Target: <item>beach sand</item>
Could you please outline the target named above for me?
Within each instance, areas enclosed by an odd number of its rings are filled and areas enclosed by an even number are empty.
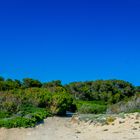
[[[97,124],[96,125],[92,123],[88,122],[79,121],[75,119],[71,118],[61,117],[50,117],[46,119],[45,118],[44,124],[39,125],[34,128],[15,128],[9,129],[1,128],[0,131],[0,140],[140,140],[140,117],[137,113],[133,113],[126,116],[125,119],[121,118],[118,118],[113,122],[107,125]]]

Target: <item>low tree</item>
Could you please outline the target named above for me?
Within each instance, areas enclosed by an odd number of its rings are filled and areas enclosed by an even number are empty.
[[[38,87],[41,87],[42,85],[42,84],[39,80],[35,80],[30,78],[27,78],[23,79],[23,84],[22,84],[24,88]]]

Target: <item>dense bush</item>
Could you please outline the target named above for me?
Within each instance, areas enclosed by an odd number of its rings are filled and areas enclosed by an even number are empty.
[[[10,113],[8,114],[16,113],[18,110],[18,108],[21,104],[21,98],[17,97],[19,96],[15,94],[11,94],[10,92],[3,92],[5,93],[1,93],[0,96],[0,111],[4,111]]]
[[[8,91],[6,91],[0,94],[0,127],[9,127],[7,128],[14,127],[29,127],[33,126],[44,119],[47,116],[51,114],[56,115],[65,115],[67,110],[70,110],[74,108],[74,106],[73,99],[71,95],[63,91],[63,92],[50,93],[46,88],[29,88],[25,89],[16,89]]]
[[[27,88],[37,87],[41,87],[42,85],[42,83],[38,80],[37,80],[30,78],[25,78],[21,81],[17,80],[7,79],[6,80],[2,77],[0,77],[0,91],[6,91],[14,89]]]
[[[51,98],[52,98],[52,93],[50,93],[47,89],[39,88],[28,88],[30,89],[25,89],[23,95],[21,95],[22,101],[23,102],[25,103],[23,104],[32,104],[34,106],[41,107],[45,108],[49,106]]]
[[[110,104],[119,102],[119,101],[132,96],[135,94],[135,89],[133,85],[127,82],[120,80],[99,80],[97,81],[78,82],[74,82],[67,85],[65,85],[65,87],[68,91],[69,92],[77,99],[83,100],[87,100],[91,101],[93,100],[104,101]]]
[[[37,87],[41,87],[42,85],[42,84],[39,80],[35,80],[30,78],[27,78],[23,79],[23,85],[21,85],[25,88]]]
[[[107,113],[113,114],[112,113],[129,112],[134,112],[139,110],[140,112],[140,94],[136,94],[135,96],[126,101],[122,101],[118,103],[111,105],[110,104],[107,110]]]
[[[64,92],[60,93],[50,93],[47,89],[43,88],[30,88],[24,90],[22,89],[11,91],[5,93],[5,92],[1,94],[0,101],[1,99],[0,105],[0,109],[3,110],[10,112],[14,112],[14,113],[21,109],[21,106],[24,105],[29,105],[29,104],[36,107],[40,107],[44,108],[51,109],[52,113],[55,114],[64,114],[68,108],[69,111],[74,105],[73,103],[73,99],[71,95],[67,93]]]
[[[50,108],[52,113],[56,115],[65,115],[67,110],[71,110],[71,107],[73,110],[74,106],[73,99],[71,95],[66,93],[60,93],[62,94],[58,93],[54,93],[56,94],[53,94]],[[76,107],[75,108],[76,110]]]

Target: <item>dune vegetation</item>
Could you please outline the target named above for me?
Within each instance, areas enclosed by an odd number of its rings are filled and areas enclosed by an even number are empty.
[[[128,82],[121,80],[102,80],[92,81],[78,82],[74,82],[64,85],[63,86],[60,80],[43,83],[38,80],[33,79],[29,78],[26,78],[21,81],[19,80],[5,79],[2,77],[0,77],[0,127],[12,128],[13,127],[33,127],[37,124],[43,121],[45,117],[57,115],[61,116],[65,116],[67,111],[78,113],[87,114],[96,114],[111,113],[130,112],[139,111],[140,105],[140,87],[137,87]]]

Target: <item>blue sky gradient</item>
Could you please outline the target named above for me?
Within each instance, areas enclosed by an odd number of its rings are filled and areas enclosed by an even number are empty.
[[[140,67],[139,63],[140,59],[140,4],[139,0],[58,0],[14,0],[10,1],[6,0],[4,1],[0,1],[0,69],[0,75],[16,79],[21,79],[25,77],[31,77],[43,81],[47,81],[59,79],[64,83],[67,83],[73,81],[80,81],[102,79],[121,79],[129,81],[136,85],[140,85]]]

